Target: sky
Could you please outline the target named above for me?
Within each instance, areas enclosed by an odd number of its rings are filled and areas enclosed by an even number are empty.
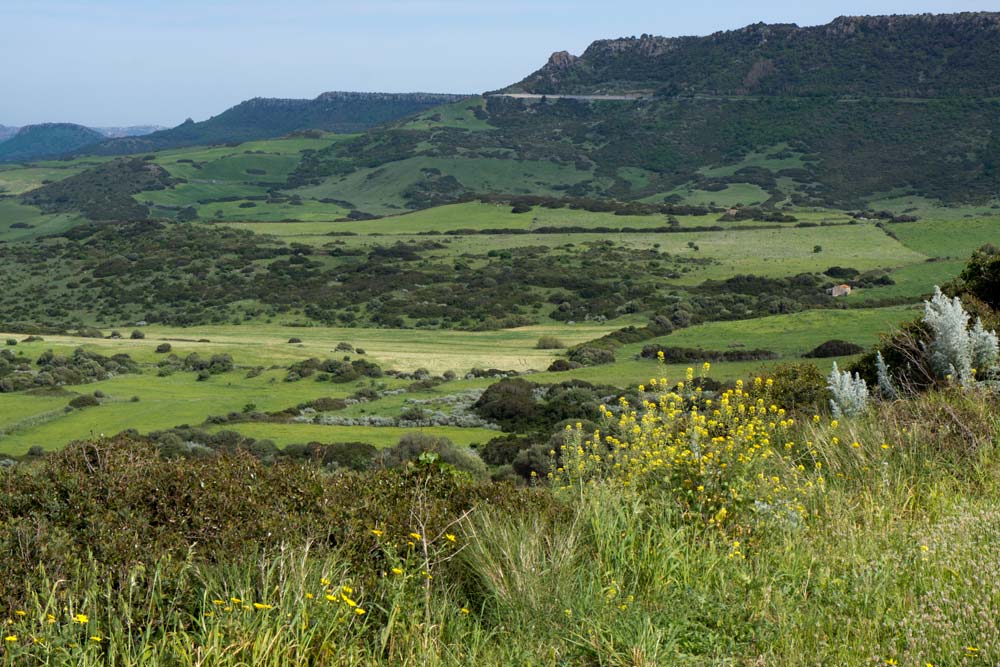
[[[329,90],[359,91],[477,93],[515,83],[544,64],[551,52],[565,50],[578,55],[594,40],[647,33],[668,36],[708,34],[761,21],[814,25],[826,23],[839,15],[974,11],[1000,11],[1000,0],[980,0],[978,6],[949,0],[808,0],[726,0],[690,2],[667,0],[355,0],[0,0],[0,125],[17,126],[41,122],[73,122],[93,126],[154,124],[173,127],[189,117],[201,121],[253,96],[310,98]]]

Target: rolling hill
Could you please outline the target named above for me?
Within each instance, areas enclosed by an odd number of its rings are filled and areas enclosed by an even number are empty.
[[[104,135],[87,127],[69,123],[45,123],[21,127],[15,136],[0,144],[0,162],[23,162],[57,156],[80,148],[104,139]]]
[[[295,131],[318,130],[345,133],[362,131],[380,123],[397,119],[441,104],[463,99],[464,95],[413,93],[409,94],[379,93],[327,92],[312,100],[296,99],[255,98],[241,103],[205,121],[197,122],[190,120],[174,128],[156,132],[140,137],[126,137],[103,141],[82,151],[89,154],[114,155],[147,152],[188,146],[220,144],[278,137]]]

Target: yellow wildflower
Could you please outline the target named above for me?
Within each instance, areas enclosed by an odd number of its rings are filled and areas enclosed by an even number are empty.
[[[377,537],[381,537],[384,533],[384,531],[377,529],[371,529],[371,533]]]
[[[416,532],[412,532],[408,535],[414,540],[418,540],[417,541],[421,540],[421,534]]]
[[[355,608],[354,612],[355,612],[356,615],[360,616],[365,614],[366,612],[364,609],[360,608]]]
[[[72,617],[73,622],[79,624],[84,624],[88,623],[89,619],[87,615],[82,613],[78,613]]]
[[[398,575],[402,575],[404,571],[400,568],[394,566],[391,570],[393,574]]]
[[[17,642],[18,640],[18,636],[14,635],[9,635],[4,637],[5,642]]]
[[[99,643],[104,639],[102,636],[98,635],[94,635],[90,637],[91,641]]]
[[[273,605],[256,602],[254,602],[253,607],[258,610],[267,610],[273,608]]]
[[[445,533],[445,538],[450,542],[454,543],[458,540],[456,540],[456,536],[453,534],[447,533],[446,535]]]

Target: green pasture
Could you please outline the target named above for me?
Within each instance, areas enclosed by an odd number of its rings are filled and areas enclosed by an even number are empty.
[[[932,257],[945,258],[966,261],[974,250],[986,243],[1000,244],[1000,214],[988,216],[953,219],[924,219],[911,223],[889,224],[888,228],[908,247],[916,251]]]
[[[73,226],[81,218],[72,214],[46,214],[36,207],[21,204],[17,199],[0,199],[0,241],[12,242],[32,239],[44,235],[62,232]],[[28,225],[28,227],[14,227],[14,225]]]
[[[404,434],[416,432],[447,438],[456,444],[466,446],[473,444],[482,444],[498,436],[500,432],[479,428],[441,427],[380,427],[358,426],[331,426],[312,424],[288,424],[247,423],[212,427],[208,431],[232,430],[256,439],[268,439],[274,441],[280,448],[295,443],[321,442],[326,443],[349,442],[364,442],[380,448],[395,445]]]
[[[712,350],[767,349],[777,353],[783,358],[800,357],[825,341],[832,339],[845,340],[868,348],[878,341],[880,332],[889,332],[905,321],[918,317],[922,311],[916,306],[896,306],[883,308],[835,310],[817,310],[745,320],[706,323],[679,330],[666,336],[639,344],[623,346],[618,355],[637,354],[644,345],[652,344]]]
[[[265,201],[254,201],[252,207],[240,207],[241,202],[211,202],[203,204],[194,204],[201,219],[207,221],[211,220],[248,222],[259,221],[267,223],[283,220],[305,221],[322,223],[334,221],[347,215],[348,210],[338,205],[311,200],[303,200],[299,204],[284,202],[269,203]],[[265,231],[252,225],[247,228],[255,232]],[[281,231],[281,225],[290,223],[278,223],[273,231]]]
[[[78,164],[70,166],[0,166],[0,194],[9,195],[19,195],[42,186],[48,182],[58,181],[81,172],[93,164]]]
[[[827,227],[730,230],[717,232],[665,233],[594,233],[487,235],[470,235],[439,238],[448,248],[432,253],[441,256],[459,255],[464,253],[481,254],[515,247],[581,245],[591,242],[612,241],[622,246],[644,249],[654,248],[676,255],[715,260],[711,264],[694,266],[678,280],[677,284],[696,284],[708,279],[721,280],[737,274],[753,274],[776,277],[821,271],[831,266],[851,267],[861,271],[896,268],[925,261],[926,257],[886,235],[871,223]],[[346,245],[367,247],[412,241],[413,234],[386,234],[381,236],[354,236],[341,239]],[[318,245],[329,243],[332,239],[327,236],[301,236],[296,241]],[[813,252],[820,245],[820,252]]]
[[[441,158],[421,156],[388,163],[377,169],[362,169],[344,176],[331,176],[320,184],[287,191],[311,199],[334,198],[349,201],[357,208],[370,213],[383,215],[405,210],[409,207],[402,194],[405,190],[427,176],[422,170],[437,169],[446,174],[453,174],[466,189],[476,192],[503,192],[513,194],[544,194],[559,196],[560,192],[554,189],[554,185],[572,185],[593,177],[591,170],[580,171],[573,166],[538,160],[503,160],[484,158]]]
[[[788,150],[787,144],[781,143],[767,148],[748,152],[740,161],[720,166],[708,166],[700,168],[696,172],[711,178],[723,178],[733,176],[740,169],[751,167],[761,168],[776,172],[783,169],[802,168],[804,164],[800,153]]]
[[[404,129],[419,130],[430,130],[438,128],[454,128],[475,131],[491,130],[495,128],[485,121],[477,118],[472,108],[484,108],[485,100],[481,97],[472,97],[461,101],[436,107],[431,110],[423,112],[407,120],[402,121],[399,126]]]
[[[14,350],[34,359],[48,348],[65,354],[80,346],[105,355],[124,352],[140,363],[152,363],[163,357],[153,352],[161,342],[170,342],[173,353],[183,357],[195,351],[202,356],[229,352],[237,365],[246,367],[280,365],[284,366],[308,358],[340,358],[344,353],[334,351],[338,343],[345,342],[365,350],[367,357],[386,368],[408,371],[424,368],[434,373],[452,370],[461,374],[475,367],[520,370],[545,369],[557,356],[560,350],[537,350],[535,346],[540,336],[552,334],[569,346],[602,336],[631,322],[618,322],[541,325],[496,331],[472,332],[413,329],[388,329],[296,327],[258,323],[236,326],[205,326],[182,328],[151,326],[141,328],[146,336],[144,340],[80,338],[73,336],[45,336],[42,342],[20,343]],[[24,335],[0,334],[0,338],[24,339]],[[301,343],[287,343],[290,338],[301,338]],[[127,337],[131,330],[123,328],[121,332]]]

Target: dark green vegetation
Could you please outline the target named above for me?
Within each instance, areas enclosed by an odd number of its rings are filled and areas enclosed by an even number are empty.
[[[546,66],[506,91],[544,94],[566,94],[628,92],[647,89],[666,95],[760,96],[836,96],[916,98],[973,96],[994,97],[1000,93],[995,52],[1000,31],[1000,14],[983,12],[940,15],[840,17],[826,25],[802,28],[792,24],[757,24],[704,37],[663,38],[650,35],[594,42],[578,59],[563,52],[555,55]]]
[[[31,191],[21,198],[24,203],[36,206],[48,213],[61,213],[77,211],[91,220],[130,220],[147,218],[149,210],[131,196],[146,191],[161,190],[176,183],[165,169],[156,164],[141,158],[129,158],[111,161]]]
[[[414,93],[408,94],[327,92],[312,100],[256,98],[241,103],[205,121],[197,122],[189,120],[179,126],[140,137],[130,137],[107,140],[83,150],[87,154],[114,155],[155,151],[181,147],[249,141],[277,137],[298,131],[325,131],[343,133],[359,132],[381,123],[398,119],[429,108],[463,99],[462,95]]]
[[[5,141],[0,136],[0,162],[25,162],[62,155],[102,140],[106,137],[98,131],[83,126],[67,123],[48,123],[21,127],[17,133]]]

